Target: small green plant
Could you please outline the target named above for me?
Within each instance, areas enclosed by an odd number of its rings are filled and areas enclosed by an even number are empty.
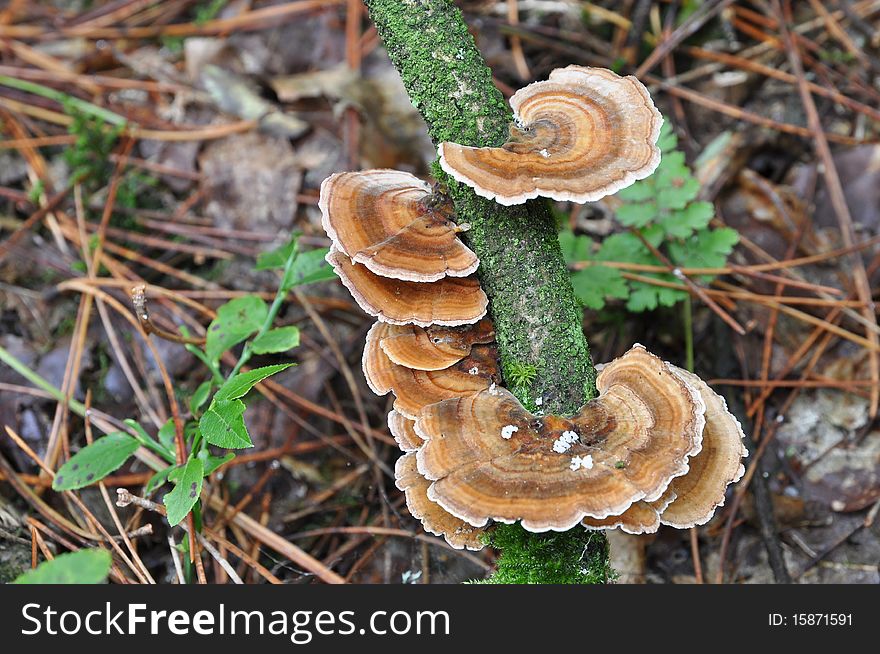
[[[102,549],[83,549],[78,551],[62,554],[50,561],[45,561],[34,569],[25,572],[13,581],[14,584],[99,584],[105,582],[109,573],[112,560],[109,552]]]
[[[572,273],[571,280],[580,301],[589,308],[602,309],[610,298],[624,300],[628,311],[641,312],[663,306],[669,307],[688,297],[687,291],[624,278],[621,269],[606,264],[611,262],[656,266],[665,265],[644,242],[659,251],[677,268],[716,268],[724,266],[739,237],[736,231],[730,228],[713,228],[709,225],[714,216],[714,207],[710,202],[698,201],[699,183],[685,163],[684,153],[676,149],[677,139],[667,120],[663,126],[658,144],[662,152],[662,159],[656,171],[650,176],[619,192],[616,196],[622,203],[615,213],[618,221],[630,230],[608,236],[597,248],[588,237],[563,230],[560,240],[567,263],[589,262],[588,266]],[[671,273],[647,271],[637,274],[680,285],[681,280]],[[691,278],[704,283],[711,281],[712,275],[698,275]]]
[[[91,184],[103,183],[112,173],[113,165],[109,157],[125,125],[109,125],[103,117],[86,111],[68,100],[63,100],[62,105],[65,111],[72,119],[67,132],[76,138],[74,143],[64,150],[64,158],[70,168],[71,184],[85,180],[91,180]]]
[[[281,269],[281,281],[271,306],[256,294],[238,297],[221,306],[208,328],[204,347],[184,346],[206,366],[206,378],[188,398],[189,418],[184,424],[184,462],[179,464],[174,421],[169,419],[153,437],[135,420],[124,421],[130,430],[111,433],[84,447],[59,468],[53,483],[54,490],[74,490],[96,483],[124,464],[141,445],[157,454],[166,462],[146,484],[145,492],[150,494],[169,482],[174,488],[163,497],[169,524],[176,525],[191,511],[198,517],[200,496],[203,479],[234,458],[234,453],[221,450],[238,450],[254,446],[243,417],[246,410],[245,398],[256,384],[296,364],[287,362],[260,367],[244,372],[240,371],[255,354],[281,354],[299,346],[299,329],[294,326],[272,327],[285,298],[293,287],[333,278],[334,273],[324,260],[325,250],[300,251],[296,235],[284,246],[259,256],[257,270]],[[243,347],[235,365],[227,372],[222,371],[220,359],[224,353],[243,343]]]

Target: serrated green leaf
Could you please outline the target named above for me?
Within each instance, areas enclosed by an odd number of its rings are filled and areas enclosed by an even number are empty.
[[[32,570],[27,571],[14,580],[13,584],[100,584],[105,582],[109,574],[112,558],[108,551],[101,549],[83,549],[78,551],[62,554],[50,561],[45,561]]]
[[[676,238],[689,238],[695,231],[704,229],[714,217],[714,205],[709,202],[693,202],[680,210],[671,212],[662,217],[659,223],[669,236]]]
[[[677,145],[677,137],[673,131],[671,123],[664,118],[664,122],[661,128],[657,144],[663,153],[674,149]]]
[[[595,265],[578,271],[571,276],[572,284],[579,301],[586,307],[597,310],[604,307],[606,298],[610,297],[623,299],[629,296],[629,288],[626,281],[619,270],[607,266]]]
[[[699,183],[696,178],[689,176],[666,186],[659,188],[657,195],[657,204],[660,209],[671,210],[675,210],[682,209],[698,195],[699,191]]]
[[[191,397],[189,403],[190,412],[195,416],[197,415],[200,409],[208,399],[212,386],[212,381],[208,380],[199,385]]]
[[[216,362],[225,351],[246,339],[261,328],[268,315],[268,308],[266,304],[260,297],[253,295],[246,295],[232,300],[221,306],[217,312],[217,316],[210,324],[208,330],[205,350],[209,360]]]
[[[569,229],[565,229],[559,233],[559,240],[564,259],[567,264],[588,260],[590,258],[592,247],[592,240],[588,237],[584,235],[576,235]]]
[[[616,194],[617,198],[626,203],[643,202],[651,199],[655,196],[656,192],[653,175],[645,179],[634,183],[628,187],[623,189]]]
[[[278,353],[285,352],[299,345],[300,341],[300,332],[298,327],[294,326],[286,326],[270,330],[254,339],[251,345],[252,350],[255,354]]]
[[[276,364],[253,369],[247,372],[238,374],[226,381],[214,396],[214,401],[221,400],[228,400],[241,398],[245,395],[258,383],[265,379],[296,364],[292,362],[283,364]]]
[[[240,399],[226,400],[219,400],[215,398],[199,422],[200,431],[207,442],[215,446],[232,449],[241,449],[253,446],[243,418],[246,406]]]
[[[633,289],[626,304],[627,311],[635,312],[641,312],[655,309],[658,305],[657,294],[653,287],[640,284],[638,288]]]
[[[174,489],[163,497],[163,503],[166,508],[167,519],[170,525],[174,526],[181,522],[192,509],[195,504],[199,499],[204,476],[204,468],[201,460],[194,457],[187,462],[176,479]]]
[[[683,268],[694,267],[716,268],[725,266],[728,254],[729,255],[739,239],[738,233],[730,228],[722,228],[718,229],[707,229],[699,231],[689,238],[680,242],[673,242],[669,244],[670,257],[676,265]]]
[[[645,264],[655,264],[656,260],[644,244],[633,234],[629,232],[624,232],[609,236],[603,242],[595,257],[596,260],[608,262],[612,261]]]
[[[58,470],[52,485],[54,490],[58,491],[78,489],[99,481],[118,468],[137,450],[139,443],[135,438],[123,432],[115,432],[95,440],[92,444],[83,448],[72,457]]]
[[[616,213],[617,220],[623,225],[633,227],[643,227],[653,220],[657,218],[658,212],[657,204],[653,202],[644,202],[646,203],[625,204],[619,207]]]

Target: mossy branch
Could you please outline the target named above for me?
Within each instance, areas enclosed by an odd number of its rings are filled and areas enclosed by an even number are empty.
[[[504,381],[529,410],[571,415],[595,394],[595,375],[582,325],[582,311],[576,300],[559,244],[557,228],[547,202],[540,199],[509,208],[479,197],[469,188],[446,175],[435,162],[433,175],[446,185],[456,207],[459,222],[472,226],[464,237],[480,259],[478,274],[490,301],[490,313],[495,326]],[[472,146],[498,146],[506,140],[511,113],[455,4],[448,0],[364,0],[371,17],[415,107],[425,119],[433,142],[449,141]],[[503,550],[496,582],[595,583],[608,578],[605,538],[576,529],[563,536],[524,534],[519,526],[499,529],[497,543]],[[559,557],[567,557],[576,573],[559,575]],[[517,371],[535,371],[525,378]]]

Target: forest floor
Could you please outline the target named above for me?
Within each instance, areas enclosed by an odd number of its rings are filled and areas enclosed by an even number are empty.
[[[187,420],[192,396],[211,374],[185,345],[138,331],[128,291],[134,284],[146,283],[150,320],[156,329],[201,337],[222,303],[250,293],[272,300],[280,282],[277,270],[256,270],[256,259],[298,233],[301,251],[328,247],[317,206],[319,183],[334,171],[395,167],[427,178],[436,153],[359,1],[33,2],[10,0],[0,6],[0,456],[0,581],[8,581],[35,562],[103,539],[94,522],[116,535],[116,519],[130,537],[113,565],[113,580],[175,582],[183,532],[149,509],[116,508],[109,498],[121,487],[138,494],[154,473],[138,458],[83,490],[54,491],[50,474],[92,437],[92,421],[118,429],[133,419],[153,436],[171,416],[168,387]],[[607,67],[642,78],[671,125],[699,187],[698,199],[714,204],[713,226],[734,228],[740,237],[725,265],[692,272],[699,292],[641,262],[605,260],[629,282],[678,290],[668,306],[639,306],[611,297],[585,308],[585,328],[596,362],[609,361],[637,341],[681,366],[692,354],[694,369],[726,398],[743,423],[751,451],[746,474],[710,523],[689,532],[665,528],[650,536],[610,535],[613,561],[622,582],[647,583],[876,583],[880,582],[880,427],[876,421],[880,388],[880,336],[876,305],[880,268],[880,4],[873,0],[500,1],[459,2],[504,96],[568,63]],[[249,397],[246,420],[253,443],[207,479],[202,496],[205,541],[214,546],[195,578],[228,583],[231,569],[244,582],[307,583],[336,574],[353,583],[454,583],[487,576],[494,552],[455,551],[412,519],[388,472],[398,453],[385,424],[391,400],[372,395],[359,364],[369,319],[335,279],[297,287],[286,297],[274,324],[299,327],[300,344],[286,354],[259,354],[253,363],[297,362]],[[612,202],[557,205],[561,227],[593,245],[622,230]],[[58,398],[70,398],[88,408],[88,422]]]

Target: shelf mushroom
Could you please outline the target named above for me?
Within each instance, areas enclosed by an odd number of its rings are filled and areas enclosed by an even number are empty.
[[[454,364],[469,355],[473,344],[489,344],[494,341],[494,329],[490,320],[484,317],[477,324],[448,328],[433,326],[425,328],[414,325],[397,326],[388,324],[375,327],[376,331],[375,337],[380,347],[390,360],[399,365],[418,370],[441,370]]]
[[[472,274],[479,267],[476,255],[462,243],[457,234],[464,229],[450,219],[453,211],[448,200],[444,201],[434,196],[429,185],[411,174],[394,170],[380,169],[332,174],[321,183],[319,206],[322,213],[322,225],[338,250],[377,275],[415,282],[432,282],[447,276],[463,277]]]
[[[416,434],[414,428],[415,424],[413,420],[404,416],[396,410],[392,410],[388,415],[388,424],[389,430],[401,451],[406,453],[413,452],[419,449],[423,443],[422,439]]]
[[[484,545],[479,536],[486,530],[471,525],[446,511],[437,504],[428,499],[427,490],[430,483],[418,472],[415,454],[409,453],[398,459],[395,469],[395,479],[398,489],[404,492],[408,509],[413,517],[420,520],[425,530],[436,535],[442,535],[451,546],[458,549],[480,550]]]
[[[700,452],[706,410],[700,395],[673,373],[669,365],[637,345],[604,368],[597,377],[598,397],[585,405],[577,415],[569,419],[557,416],[536,416],[528,412],[509,391],[493,387],[470,396],[445,400],[422,409],[414,430],[426,442],[416,453],[418,469],[431,483],[426,496],[452,514],[478,528],[493,520],[504,522],[520,521],[525,529],[535,532],[570,529],[587,516],[600,519],[621,514],[637,501],[655,501],[663,495],[672,480],[688,471],[688,458]]]
[[[382,395],[392,392],[397,396],[394,405],[395,411],[410,419],[415,419],[423,408],[446,399],[466,396],[488,388],[499,375],[494,347],[486,345],[474,346],[469,355],[451,366],[441,370],[418,370],[405,367],[392,362],[379,345],[381,337],[387,328],[383,323],[377,321],[367,334],[362,363],[366,381],[375,394]]]
[[[621,515],[599,520],[585,518],[584,525],[593,529],[609,529],[618,527],[627,532],[635,534],[656,532],[661,524],[684,529],[704,524],[710,520],[718,507],[723,505],[727,486],[739,480],[745,472],[742,459],[749,454],[743,443],[744,434],[738,420],[728,411],[726,402],[695,374],[669,364],[673,373],[698,392],[706,408],[701,450],[689,460],[689,469],[686,474],[673,479],[664,495],[655,502],[637,502]]]
[[[371,272],[363,265],[352,262],[348,256],[331,246],[326,258],[351,294],[364,311],[386,322],[400,325],[411,323],[426,327],[432,324],[447,326],[457,326],[476,322],[486,314],[488,299],[475,277],[445,277],[435,282],[415,282],[379,276]]]
[[[663,120],[644,85],[632,76],[622,77],[607,69],[573,65],[552,71],[548,80],[531,84],[517,91],[509,100],[515,116],[508,141],[500,147],[470,147],[448,142],[439,145],[440,165],[445,172],[474,189],[477,194],[505,205],[519,204],[539,196],[582,203],[600,199],[650,175],[660,162],[660,151],[656,144]]]

